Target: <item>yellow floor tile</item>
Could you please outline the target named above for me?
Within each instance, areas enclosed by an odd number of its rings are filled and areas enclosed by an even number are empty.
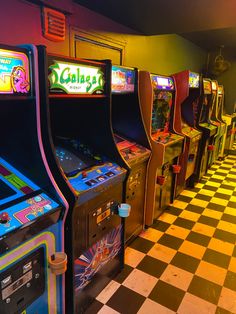
[[[236,196],[231,196],[230,199],[231,202],[235,202],[235,210],[236,208]]]
[[[211,202],[212,203],[219,204],[217,205],[227,206],[228,202],[228,200],[222,199],[216,197],[212,197]]]
[[[205,207],[203,208],[208,207],[206,206],[210,203],[207,201],[206,201],[198,199],[194,199],[190,201],[190,204],[202,207]]]
[[[125,264],[126,264],[130,266],[135,268],[141,261],[145,256],[145,254],[141,252],[136,250],[129,247],[128,246],[125,250]]]
[[[219,193],[230,195],[232,195],[233,191],[229,189],[221,188],[220,188],[216,191]]]
[[[236,273],[236,257],[231,257],[230,263],[228,269],[233,272]]]
[[[178,314],[214,314],[216,311],[216,305],[213,304],[202,299],[187,292],[184,297],[180,305],[178,310]]]
[[[161,276],[160,279],[166,282],[171,285],[181,289],[185,291],[187,291],[188,288],[193,277],[193,274],[189,272],[179,268],[171,264],[167,266],[167,267]]]
[[[166,212],[164,212],[158,219],[158,220],[171,224],[177,219],[177,216],[170,214]]]
[[[228,255],[231,256],[234,248],[234,244],[220,240],[221,239],[212,238],[209,243],[207,247],[214,250]]]
[[[181,192],[181,195],[193,198],[197,195],[197,193],[192,191],[186,190],[185,190]]]
[[[124,281],[122,284],[124,286],[146,297],[149,295],[156,284],[158,280],[159,279],[146,273],[140,270],[136,269],[134,269]]]
[[[157,242],[163,234],[164,233],[151,227],[146,230],[142,231],[140,235],[139,233],[139,236],[148,240],[155,242]]]
[[[224,213],[229,214],[235,216],[236,216],[236,209],[231,207],[226,207]]]
[[[158,243],[151,248],[147,254],[147,255],[165,262],[167,263],[171,263],[170,262],[176,253],[176,250],[170,248],[162,245]]]
[[[99,301],[104,304],[106,303],[115,292],[120,286],[121,285],[117,282],[113,280],[102,290],[102,292],[95,298]]]
[[[169,234],[182,239],[186,239],[186,238],[190,232],[190,230],[174,225],[171,225],[166,231],[166,232],[164,233]]]
[[[118,314],[120,313],[116,311],[110,307],[106,305],[103,305],[101,309],[96,313],[101,314]]]
[[[222,180],[224,180],[225,177],[220,175],[212,175],[212,178]]]
[[[227,270],[225,269],[212,264],[204,261],[201,261],[196,271],[196,275],[197,275],[205,279],[213,282],[220,285],[223,285],[227,272]]]
[[[173,205],[175,207],[181,209],[185,209],[187,207],[188,203],[177,200],[174,200]]]
[[[193,226],[192,231],[194,231],[211,237],[211,235],[212,237],[215,231],[215,228],[201,223],[199,223],[198,222]]]
[[[224,221],[220,221],[218,225],[217,226],[218,229],[220,229],[236,234],[236,224],[231,223]]]
[[[216,187],[218,187],[222,184],[220,183],[210,181],[207,181],[206,185]]]
[[[202,258],[207,248],[202,246],[189,241],[185,240],[180,247],[178,251],[194,257],[200,259]]]
[[[227,288],[223,287],[221,293],[219,300],[218,305],[219,306],[233,313],[236,313],[236,292]]]
[[[200,215],[200,214],[188,211],[183,211],[179,216],[179,217],[187,219],[192,221],[196,221],[195,222],[199,219]]]
[[[197,183],[195,186],[196,188],[200,188],[200,189],[205,185],[201,183]]]
[[[197,193],[202,194],[207,196],[211,196],[212,197],[215,193],[215,191],[208,190],[203,188],[204,189],[202,189]]]
[[[206,208],[203,212],[202,215],[217,219],[221,219],[221,218],[223,214],[222,212],[217,211],[210,209]]]
[[[229,174],[228,173],[227,178],[231,179],[229,178],[236,179],[236,175],[234,174]]]
[[[177,313],[165,307],[160,304],[155,302],[150,299],[147,298],[144,302],[141,307],[137,313],[138,314],[158,314],[156,313],[163,314],[173,314]]]

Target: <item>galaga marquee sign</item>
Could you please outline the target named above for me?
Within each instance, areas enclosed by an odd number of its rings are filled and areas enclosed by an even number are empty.
[[[54,60],[53,64],[49,66],[49,74],[50,92],[59,92],[59,93],[63,91],[67,94],[104,94],[104,76],[101,68],[99,67],[78,64],[61,61]]]

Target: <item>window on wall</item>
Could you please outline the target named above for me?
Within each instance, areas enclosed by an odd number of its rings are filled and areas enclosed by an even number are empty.
[[[111,59],[112,63],[118,65],[122,65],[123,61],[124,43],[113,40],[108,39],[104,37],[84,33],[73,31],[71,40],[72,48],[72,55],[78,58],[95,59],[100,60],[107,59]]]

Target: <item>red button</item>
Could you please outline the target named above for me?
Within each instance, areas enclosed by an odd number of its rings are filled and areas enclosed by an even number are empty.
[[[82,171],[82,177],[85,178],[87,177],[87,172],[86,171]]]
[[[7,223],[10,219],[9,214],[6,212],[2,212],[0,215],[0,223]]]

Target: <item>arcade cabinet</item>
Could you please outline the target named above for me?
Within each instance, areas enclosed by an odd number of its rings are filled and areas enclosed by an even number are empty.
[[[50,110],[52,139],[55,147],[55,152],[61,172],[61,177],[65,179],[75,200],[74,205],[69,212],[65,224],[65,249],[67,253],[69,263],[66,278],[66,290],[65,296],[67,313],[84,313],[100,292],[106,285],[123,267],[124,251],[124,218],[120,218],[118,214],[118,206],[123,200],[123,183],[127,172],[113,160],[118,160],[120,156],[113,137],[110,118],[111,114],[110,87],[111,64],[109,61],[103,62],[88,61],[51,55],[45,56],[46,51],[42,50],[42,63],[48,64],[49,96],[48,105]],[[68,190],[62,188],[63,192],[68,193]],[[56,183],[60,184],[59,177]],[[53,163],[49,166],[53,167]]]
[[[198,148],[202,133],[196,129],[197,108],[201,93],[200,78],[200,74],[192,72],[188,70],[186,70],[173,75],[176,82],[177,93],[173,124],[176,131],[184,136],[185,136],[185,140],[183,152],[180,157],[181,171],[177,175],[177,179],[176,196],[180,194],[183,189],[188,185],[193,186],[195,178],[195,167],[198,154]]]
[[[125,202],[130,204],[132,209],[130,215],[126,220],[125,227],[126,242],[130,241],[142,231],[144,224],[145,193],[149,193],[146,189],[146,175],[147,165],[150,154],[150,146],[145,129],[139,103],[138,88],[138,70],[133,68],[129,68],[117,66],[112,66],[112,125],[116,143],[122,158],[126,164],[126,168],[128,173],[128,177],[126,182],[125,197]]]
[[[66,256],[64,252],[64,219],[69,206],[57,186],[49,169],[41,139],[42,127],[39,114],[41,109],[39,90],[39,81],[38,54],[36,46],[12,47],[1,45],[0,50],[0,196],[0,288],[1,292],[0,309],[1,314],[19,313],[36,314],[45,314],[64,313],[63,295],[64,279],[63,274],[66,270]],[[49,145],[48,152],[53,148]],[[45,135],[48,135],[45,128]]]
[[[225,145],[225,141],[227,133],[227,123],[225,122],[223,118],[224,104],[224,89],[223,85],[218,85],[218,113],[217,117],[218,119],[221,123],[223,128],[222,135],[222,136],[219,143],[218,158],[218,159],[223,160],[225,156],[224,149]]]
[[[203,78],[203,90],[199,103],[198,101],[197,120],[197,125],[198,129],[202,132],[202,137],[199,144],[199,152],[196,165],[195,180],[198,181],[202,178],[202,176],[206,174],[208,167],[208,161],[211,157],[210,155],[212,154],[214,146],[213,147],[214,138],[217,132],[217,127],[210,122],[211,109],[211,105],[213,94],[212,96],[211,79]]]
[[[173,113],[175,102],[175,86],[173,78],[151,74],[145,71],[139,71],[139,92],[140,100],[144,121],[151,145],[152,153],[148,166],[147,179],[147,189],[145,215],[145,225],[151,225],[153,220],[157,218],[169,204],[173,202],[175,185],[176,174],[179,170],[178,160],[182,150],[184,137],[176,133],[171,122],[171,116]]]
[[[222,116],[223,119],[227,126],[227,130],[224,141],[225,141],[224,146],[224,154],[227,155],[229,154],[230,149],[232,149],[232,145],[235,131],[235,125],[236,115],[235,113],[231,114],[224,113]]]

